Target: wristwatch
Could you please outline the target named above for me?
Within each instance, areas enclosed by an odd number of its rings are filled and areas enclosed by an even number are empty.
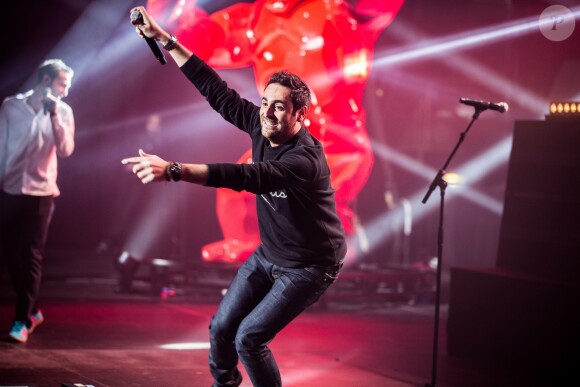
[[[166,178],[169,182],[171,180],[174,181],[180,181],[182,177],[182,164],[178,162],[170,162],[167,167],[166,172]]]
[[[177,37],[173,35],[171,35],[170,40],[163,46],[166,51],[170,51],[174,49],[176,46],[176,44],[178,41]]]

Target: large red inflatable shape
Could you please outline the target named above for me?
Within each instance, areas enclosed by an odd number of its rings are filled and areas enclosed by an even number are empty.
[[[238,3],[208,15],[192,1],[180,0],[148,0],[147,10],[166,27],[170,27],[179,40],[217,70],[252,66],[260,93],[272,73],[284,69],[299,74],[312,89],[313,102],[305,122],[308,128],[323,144],[331,170],[332,183],[336,191],[337,209],[347,234],[354,234],[356,220],[351,205],[368,179],[374,159],[365,124],[365,111],[362,101],[372,62],[375,42],[380,33],[391,23],[405,0],[362,0],[358,1],[326,0],[291,1],[287,0],[258,0],[252,3]],[[202,258],[206,261],[240,262],[246,259],[259,242],[254,195],[244,192],[240,193],[226,189],[217,189],[217,213],[224,239],[202,247]],[[238,161],[243,163],[252,162],[250,149]]]

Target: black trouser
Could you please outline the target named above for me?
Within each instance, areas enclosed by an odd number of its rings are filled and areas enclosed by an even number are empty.
[[[16,305],[14,321],[22,321],[31,326],[29,316],[38,310],[38,298],[42,274],[42,263],[46,239],[54,208],[54,197],[47,196],[12,195],[0,192],[0,254],[7,265],[12,284],[16,295]]]

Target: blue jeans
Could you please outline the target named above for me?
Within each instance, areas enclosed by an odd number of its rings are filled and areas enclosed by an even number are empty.
[[[277,266],[267,261],[260,246],[243,264],[238,271],[210,324],[210,350],[209,357],[210,371],[214,378],[214,387],[231,386],[239,386],[242,378],[237,366],[238,359],[242,362],[251,380],[254,387],[272,387],[281,386],[281,379],[279,370],[273,355],[267,346],[280,331],[304,310],[318,300],[328,287],[336,280],[340,267],[323,268],[311,266],[303,268],[286,268]]]

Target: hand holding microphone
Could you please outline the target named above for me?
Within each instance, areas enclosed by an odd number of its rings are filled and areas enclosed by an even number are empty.
[[[136,26],[139,34],[144,37],[146,41],[153,53],[156,58],[163,65],[167,63],[166,60],[157,43],[153,38],[147,36],[139,26],[147,26],[152,27],[149,19],[147,24],[145,23],[142,12],[138,9],[133,9],[130,15],[131,23]]]
[[[52,117],[56,115],[56,107],[58,99],[54,96],[52,95],[51,90],[47,88],[45,91],[43,100],[42,101],[44,109],[44,114],[48,114]]]

